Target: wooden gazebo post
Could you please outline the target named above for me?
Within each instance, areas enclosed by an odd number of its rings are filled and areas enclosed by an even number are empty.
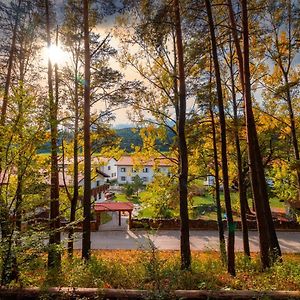
[[[121,211],[119,211],[119,226],[121,226]]]
[[[129,223],[128,226],[129,224],[129,229],[131,229],[132,225],[132,211],[131,210],[127,211],[129,212]]]

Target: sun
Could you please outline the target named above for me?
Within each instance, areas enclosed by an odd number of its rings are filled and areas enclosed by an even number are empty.
[[[67,64],[67,63],[70,59],[68,53],[58,46],[54,45],[50,45],[52,46],[45,48],[45,56],[48,61],[49,58],[52,64],[56,64],[60,66]]]

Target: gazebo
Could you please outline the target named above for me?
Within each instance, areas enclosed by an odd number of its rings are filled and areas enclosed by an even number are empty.
[[[94,207],[94,211],[96,216],[96,223],[97,229],[99,228],[101,221],[101,212],[119,212],[119,226],[121,226],[121,213],[124,212],[128,212],[129,214],[129,229],[131,229],[131,220],[132,216],[133,204],[130,202],[102,202],[100,203],[95,203]]]

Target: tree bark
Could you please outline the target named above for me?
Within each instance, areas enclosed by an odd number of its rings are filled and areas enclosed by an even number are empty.
[[[241,223],[243,236],[243,244],[244,254],[250,258],[250,250],[248,230],[247,219],[247,208],[249,209],[247,200],[247,196],[245,184],[245,180],[243,170],[242,153],[241,153],[239,133],[238,114],[237,109],[238,111],[235,88],[234,70],[233,67],[233,55],[231,45],[231,40],[230,43],[230,71],[231,85],[233,106],[234,126],[234,133],[236,152],[237,157],[238,177],[239,200],[240,204]]]
[[[11,76],[14,58],[14,57],[16,50],[16,40],[18,25],[20,12],[21,8],[21,4],[22,0],[19,0],[18,3],[16,17],[13,29],[12,39],[11,46],[9,54],[8,66],[6,78],[2,105],[1,110],[1,114],[0,125],[5,125],[6,114],[7,108],[9,91],[11,80]]]
[[[292,138],[292,142],[294,153],[295,159],[297,163],[300,163],[300,159],[298,143],[295,121],[293,105],[292,104],[292,99],[289,84],[288,73],[284,71],[282,66],[282,68],[283,76],[286,89],[286,99],[288,106],[289,115],[290,121],[290,125]],[[298,195],[298,201],[300,201],[300,169],[296,168],[297,179]]]
[[[18,27],[21,4],[22,0],[19,0],[18,3],[16,17],[13,29],[11,45],[9,53],[8,66],[5,82],[3,98],[1,109],[0,126],[4,126],[5,125],[7,109],[8,102],[9,90],[11,83],[11,76],[14,59],[15,54],[16,50],[16,40]],[[1,242],[5,244],[8,237],[9,237],[10,233],[9,210],[2,196],[0,196],[0,216],[1,238]],[[1,282],[3,282],[5,275],[6,270],[2,270],[2,275]],[[2,172],[1,162],[2,158],[0,158],[0,172]],[[1,154],[4,148],[0,145],[0,152]],[[3,139],[3,134],[4,133],[0,132],[1,139]],[[0,187],[0,192],[2,191],[2,187]]]
[[[189,227],[188,204],[187,200],[188,192],[187,184],[188,178],[188,155],[185,132],[186,110],[186,88],[185,81],[184,58],[181,24],[179,0],[174,0],[175,23],[176,37],[176,46],[178,58],[179,86],[179,107],[178,130],[180,162],[179,187],[180,207],[181,229],[181,269],[190,269],[191,265],[191,256],[189,236]]]
[[[84,95],[84,195],[83,199],[84,217],[83,225],[82,248],[82,257],[86,260],[90,259],[91,239],[91,224],[90,226],[91,218],[91,155],[90,132],[90,52],[89,29],[89,0],[84,0],[83,3],[84,25],[84,35],[85,63],[84,72],[85,70]]]
[[[229,185],[228,167],[227,156],[226,133],[226,123],[223,100],[221,80],[218,58],[216,39],[214,29],[214,23],[211,9],[211,5],[209,0],[205,0],[210,32],[213,59],[216,79],[217,94],[218,102],[220,123],[221,133],[221,152],[222,160],[223,182],[224,194],[226,211],[227,219],[228,233],[227,256],[227,267],[229,274],[235,276],[235,254],[234,249],[235,229],[235,225],[233,219],[231,204]]]
[[[79,195],[78,190],[79,189],[78,182],[78,141],[79,118],[79,105],[78,100],[79,102],[78,93],[78,60],[76,61],[75,72],[75,95],[74,99],[75,109],[75,119],[74,134],[73,157],[74,162],[73,173],[73,195],[71,203],[70,221],[71,225],[70,230],[69,228],[68,245],[68,252],[69,256],[73,256],[74,232],[74,228],[72,223],[74,223],[76,215],[76,209]]]
[[[262,267],[265,268],[270,266],[270,253],[273,258],[281,255],[281,252],[275,230],[268,198],[267,188],[262,160],[258,140],[254,117],[252,107],[250,75],[249,58],[249,43],[248,20],[247,0],[241,0],[242,8],[243,47],[244,57],[243,55],[244,78],[244,98],[246,121],[248,148],[249,161],[251,172],[252,187],[255,204],[258,228],[259,232],[261,255]]]
[[[49,241],[48,264],[48,268],[60,268],[61,260],[60,252],[57,248],[60,244],[60,234],[59,229],[60,225],[59,206],[59,183],[58,168],[57,145],[58,131],[57,127],[58,123],[57,118],[57,99],[58,95],[56,93],[56,99],[54,99],[53,85],[52,75],[53,77],[53,71],[52,64],[50,58],[48,60],[48,91],[50,114],[51,147],[51,177],[50,200],[50,230]],[[45,0],[46,18],[47,48],[51,47],[50,18],[49,4],[49,0]],[[55,88],[57,93],[57,77],[56,80],[56,84]]]
[[[218,225],[219,239],[221,258],[224,263],[227,261],[226,256],[227,256],[226,251],[226,246],[224,234],[224,228],[222,219],[222,215],[220,197],[220,186],[219,175],[218,154],[217,146],[216,133],[216,128],[214,114],[211,103],[210,104],[210,111],[212,126],[213,147],[214,157],[215,180],[215,196],[217,211],[217,219]]]

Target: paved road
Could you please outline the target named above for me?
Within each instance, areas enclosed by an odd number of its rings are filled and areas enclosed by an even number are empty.
[[[128,216],[122,216],[121,221],[121,226],[118,225],[118,213],[111,213],[112,219],[111,221],[100,226],[100,231],[92,233],[91,239],[92,243],[91,245],[92,249],[148,249],[153,245],[157,248],[163,250],[180,250],[180,234],[179,230],[162,230],[158,231],[128,230]],[[218,231],[190,230],[190,241],[191,249],[193,250],[210,251],[208,250],[219,251],[219,246]],[[300,252],[300,232],[277,232],[282,252]],[[254,252],[259,251],[258,236],[256,231],[249,231],[250,249]],[[236,251],[243,251],[242,234],[240,231],[236,231],[235,247]],[[74,247],[77,249],[81,249],[81,245],[80,234],[78,234],[78,239],[75,243]]]
[[[179,250],[180,246],[180,232],[177,230],[162,230],[155,232],[150,232],[138,230],[102,230],[104,231],[93,232],[91,237],[92,243],[92,249],[148,249],[152,242],[158,249],[165,250]],[[196,231],[194,230],[190,232],[190,241],[192,250],[218,250],[218,231]],[[277,232],[282,251],[283,252],[300,252],[300,232]],[[250,245],[251,251],[259,251],[257,232],[251,230],[250,235]],[[236,246],[236,251],[243,251],[241,231],[237,231],[235,244]],[[81,249],[80,235],[78,235],[78,239],[74,248]]]

